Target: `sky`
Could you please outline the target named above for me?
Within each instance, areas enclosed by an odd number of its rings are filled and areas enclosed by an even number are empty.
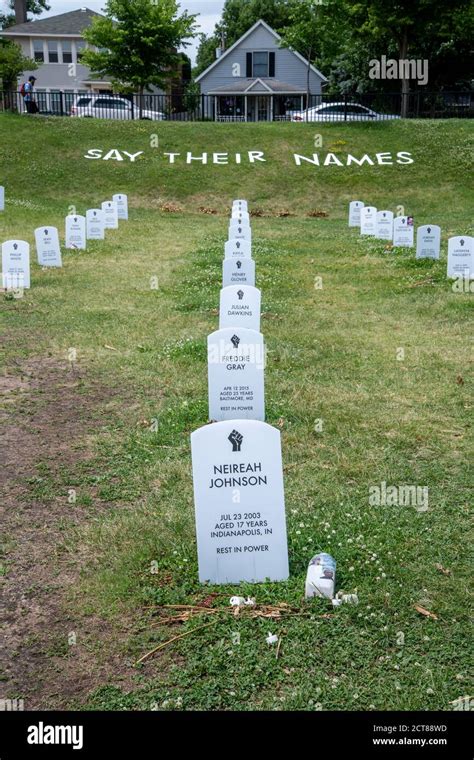
[[[200,14],[197,20],[198,25],[197,32],[208,34],[213,31],[215,23],[219,20],[224,3],[224,0],[181,0],[180,7],[182,11],[186,10],[190,13],[196,14]],[[36,18],[45,18],[52,15],[56,15],[83,7],[99,12],[105,7],[105,0],[48,0],[51,10],[42,14]],[[194,64],[198,42],[196,38],[185,51],[191,58]],[[3,10],[7,4],[7,0],[0,0],[0,8]]]

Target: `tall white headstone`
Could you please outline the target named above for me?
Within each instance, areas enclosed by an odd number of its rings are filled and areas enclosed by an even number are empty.
[[[208,336],[208,381],[209,419],[217,421],[232,419],[265,419],[264,396],[264,381],[265,355],[263,335],[253,330],[230,327],[215,332]]]
[[[423,225],[417,228],[416,243],[416,258],[419,259],[423,258],[440,259],[440,241],[441,231],[439,225]]]
[[[255,287],[244,285],[238,286],[228,286],[220,290],[219,328],[232,327],[239,327],[248,328],[260,332],[260,317],[261,295],[260,291]]]
[[[447,274],[447,278],[455,278],[474,279],[474,237],[468,236],[456,236],[448,239],[448,251]]]
[[[240,258],[234,257],[224,259],[223,264],[223,287],[239,284],[243,284],[255,286],[255,261],[250,258]]]
[[[251,234],[251,230],[249,226],[239,226],[237,227],[229,227],[228,237],[230,239],[228,240],[235,239],[245,240],[251,243],[252,236]]]
[[[251,241],[240,239],[230,238],[225,244],[225,258],[236,257],[242,257],[242,256],[251,258]]]
[[[287,580],[289,573],[280,434],[278,430],[263,422],[252,420],[230,420],[203,426],[191,434],[191,443],[199,573],[199,581],[217,584],[237,583],[242,581],[255,582]]]
[[[4,186],[0,186],[0,211],[4,211],[5,197],[5,191]]]
[[[350,202],[349,207],[349,214],[348,227],[360,227],[360,214],[361,210],[364,206],[364,202],[355,200]]]
[[[413,247],[414,241],[414,222],[413,217],[407,216],[396,216],[393,221],[393,247]]]
[[[40,227],[35,230],[35,239],[38,263],[42,266],[62,267],[62,264],[59,237],[57,227]]]
[[[117,207],[117,214],[119,220],[128,220],[128,198],[126,194],[113,194],[112,200],[116,203]]]
[[[375,236],[379,239],[383,239],[392,241],[393,235],[393,212],[387,210],[377,211],[376,218],[376,231]]]
[[[104,213],[104,225],[105,229],[114,229],[118,228],[119,224],[118,218],[117,205],[115,201],[109,201],[102,202],[101,208]]]
[[[250,222],[239,216],[240,217],[231,218],[229,221],[229,230],[233,228],[243,227],[246,228],[250,229]]]
[[[87,239],[103,240],[105,237],[105,215],[102,209],[89,209],[86,213],[86,229]]]
[[[376,219],[377,209],[372,206],[363,206],[360,211],[360,234],[362,235],[375,236],[376,232]]]
[[[68,249],[86,249],[86,221],[84,216],[80,215],[71,215],[66,217],[65,222],[65,247]]]
[[[2,283],[4,288],[13,289],[30,288],[30,246],[26,241],[18,240],[8,240],[2,244]]]

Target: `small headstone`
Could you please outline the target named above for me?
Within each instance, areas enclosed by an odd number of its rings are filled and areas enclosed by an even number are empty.
[[[241,239],[231,238],[225,244],[225,258],[238,257],[243,257],[251,258],[251,241]]]
[[[208,381],[209,419],[216,421],[232,419],[265,419],[264,396],[264,372],[265,358],[264,343],[262,334],[253,330],[230,327],[215,332],[208,336]]]
[[[417,228],[416,243],[416,258],[419,259],[423,258],[440,259],[440,241],[441,231],[439,225],[423,225]]]
[[[251,286],[228,286],[220,290],[219,328],[222,329],[226,327],[239,327],[252,329],[260,332],[260,313],[261,295],[260,290]]]
[[[280,431],[263,422],[254,420],[230,420],[203,426],[191,434],[191,442],[199,574],[199,581],[217,584],[237,583],[242,581],[257,582],[287,580],[289,572],[280,435]]]
[[[474,237],[468,236],[456,236],[448,239],[448,251],[447,274],[447,278],[455,278],[474,279]]]
[[[125,194],[116,194],[112,196],[112,200],[116,203],[117,207],[118,220],[128,220],[128,196]]]
[[[35,230],[35,238],[38,263],[42,266],[62,267],[62,264],[58,231],[56,227],[40,227]]]
[[[87,239],[92,239],[103,240],[105,237],[105,215],[102,209],[89,209],[86,213],[86,227]]]
[[[360,214],[361,210],[364,206],[364,202],[359,201],[351,201],[349,205],[349,214],[348,227],[360,227]]]
[[[244,222],[249,225],[250,225],[250,218],[249,213],[240,209],[233,209],[231,215],[231,220],[241,219]]]
[[[375,236],[376,232],[376,220],[377,208],[370,206],[363,206],[360,211],[360,234],[363,235]]]
[[[117,205],[115,201],[104,201],[101,207],[104,214],[104,225],[105,229],[116,229],[119,225],[117,209]]]
[[[393,247],[413,247],[414,241],[414,221],[412,216],[396,216],[393,221]]]
[[[30,246],[26,241],[18,240],[10,240],[2,243],[2,283],[4,288],[11,289],[30,288]]]
[[[244,218],[240,216],[236,217],[234,217],[229,220],[229,229],[237,227],[245,227],[250,229],[250,224],[249,220]]]
[[[248,211],[248,203],[246,200],[242,199],[237,199],[233,201],[232,205],[232,209],[237,208],[239,208],[245,211]]]
[[[255,286],[255,261],[250,258],[240,258],[234,257],[224,259],[223,264],[223,287],[236,284],[245,284]]]
[[[80,215],[71,215],[66,217],[65,222],[65,247],[68,249],[86,249],[86,221],[84,216]]]
[[[229,227],[228,236],[229,240],[234,239],[246,240],[251,243],[252,236],[251,235],[251,230],[249,226],[238,226],[236,227]]]
[[[0,211],[4,211],[5,195],[5,191],[4,186],[0,186]]]
[[[377,211],[376,218],[376,230],[375,237],[379,239],[383,239],[392,241],[393,235],[393,212],[387,210]]]

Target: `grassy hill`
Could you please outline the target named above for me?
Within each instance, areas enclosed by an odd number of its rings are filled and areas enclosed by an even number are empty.
[[[332,125],[269,124],[253,125],[122,123],[0,116],[0,183],[6,186],[6,209],[0,216],[0,238],[34,240],[34,227],[46,224],[60,227],[70,206],[82,213],[119,191],[129,194],[130,220],[82,253],[63,251],[63,269],[48,271],[32,264],[32,287],[21,300],[2,295],[5,347],[8,520],[4,570],[11,627],[10,655],[2,688],[6,696],[25,696],[28,706],[125,709],[451,709],[451,702],[466,693],[469,461],[472,444],[472,293],[456,293],[445,277],[447,235],[472,233],[472,124],[460,121]],[[288,583],[208,589],[198,585],[189,444],[189,432],[207,421],[206,335],[215,329],[229,206],[233,197],[245,197],[257,215],[252,222],[258,287],[262,290],[262,328],[269,354],[266,372],[267,422],[281,428],[291,571]],[[400,204],[419,223],[442,225],[442,260],[416,262],[412,250],[391,250],[381,241],[363,239],[347,226],[347,205],[354,198],[395,211]],[[306,564],[316,551],[329,551],[337,560],[337,588],[359,596],[359,605],[334,608],[325,600],[302,601]],[[370,506],[369,489],[382,483],[429,487],[429,511],[403,506]],[[413,164],[386,166],[296,166],[293,154],[313,155],[339,157],[411,152]],[[184,164],[185,152],[242,154],[241,165]],[[258,610],[274,617],[229,614],[228,598],[236,592],[257,597]],[[144,152],[134,162],[83,158],[92,149]],[[138,667],[134,665],[142,654],[184,633]],[[269,631],[282,637],[278,653],[264,641]],[[263,151],[267,162],[247,163],[247,151]],[[181,153],[173,166],[165,162],[164,152]],[[323,146],[315,149],[315,135],[322,134]]]

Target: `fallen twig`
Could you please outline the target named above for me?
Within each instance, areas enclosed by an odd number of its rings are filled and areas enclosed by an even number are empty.
[[[159,645],[141,657],[136,661],[135,665],[139,664],[147,659],[155,653],[175,641],[191,634],[201,629],[215,624],[213,620],[211,623],[207,623],[200,626],[196,627],[189,631],[183,633],[174,637]]]

